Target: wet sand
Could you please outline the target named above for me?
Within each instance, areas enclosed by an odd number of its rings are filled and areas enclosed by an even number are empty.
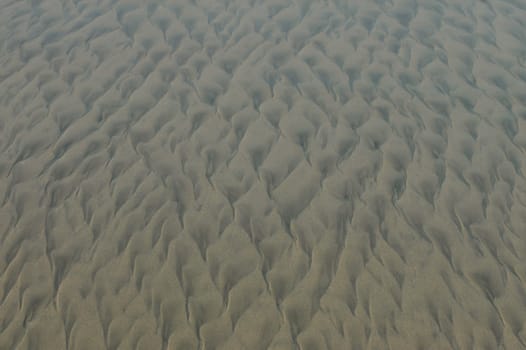
[[[484,349],[526,350],[526,2],[519,0],[430,0],[354,1],[336,0],[28,1],[0,0],[0,349],[353,349]]]

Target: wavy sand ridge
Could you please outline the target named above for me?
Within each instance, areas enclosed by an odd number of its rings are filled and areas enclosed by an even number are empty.
[[[307,0],[223,1],[3,1],[0,6],[0,349],[526,349],[526,22],[526,5],[519,0],[453,1],[311,1]]]

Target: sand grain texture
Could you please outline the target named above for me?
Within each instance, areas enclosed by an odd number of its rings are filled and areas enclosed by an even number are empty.
[[[519,0],[430,0],[356,1],[330,0],[36,1],[0,0],[0,349],[354,349],[448,349],[463,350],[526,349],[526,2]]]

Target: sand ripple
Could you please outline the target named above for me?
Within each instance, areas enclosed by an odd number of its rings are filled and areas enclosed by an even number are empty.
[[[0,349],[526,349],[526,6],[519,0],[420,1],[202,0],[5,1],[0,2]]]

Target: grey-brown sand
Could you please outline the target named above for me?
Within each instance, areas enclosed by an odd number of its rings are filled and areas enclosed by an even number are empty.
[[[522,0],[90,0],[0,0],[0,349],[224,349],[349,349],[526,350],[526,1]]]

